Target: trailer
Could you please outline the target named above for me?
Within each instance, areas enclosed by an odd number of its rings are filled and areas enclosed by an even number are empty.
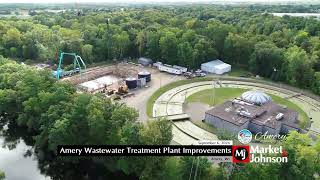
[[[185,73],[189,70],[185,67],[175,65],[173,65],[173,68],[179,69],[183,72],[181,73]]]
[[[163,65],[161,61],[160,63],[159,61],[155,63],[153,63],[153,67],[159,68],[160,65]]]
[[[183,74],[182,70],[180,69],[174,68],[173,66],[166,64],[159,64],[158,69],[160,70],[158,71],[167,72],[171,74],[179,75]]]

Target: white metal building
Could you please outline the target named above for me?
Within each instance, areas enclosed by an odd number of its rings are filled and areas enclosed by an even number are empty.
[[[201,64],[201,70],[209,73],[221,74],[231,71],[231,65],[223,62],[224,61],[222,61],[218,59],[216,60],[215,60],[205,63]]]

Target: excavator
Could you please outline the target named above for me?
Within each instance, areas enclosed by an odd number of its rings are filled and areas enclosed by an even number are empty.
[[[86,66],[84,62],[80,56],[75,53],[72,53],[60,52],[59,59],[59,63],[56,71],[53,72],[54,77],[58,78],[56,79],[58,80],[63,77],[70,76],[77,73],[80,73],[81,76],[82,71],[86,69]],[[63,62],[63,60],[66,55],[73,56],[73,69],[68,71],[65,71],[61,69],[61,66]]]
[[[120,95],[124,95],[128,93],[128,86],[126,85],[120,85],[118,88],[117,92],[116,93]]]

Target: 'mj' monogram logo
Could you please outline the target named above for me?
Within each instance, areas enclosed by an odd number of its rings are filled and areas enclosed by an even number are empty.
[[[233,162],[236,163],[241,162],[248,163],[250,160],[250,156],[249,158],[250,153],[250,149],[249,146],[233,146],[232,149]]]

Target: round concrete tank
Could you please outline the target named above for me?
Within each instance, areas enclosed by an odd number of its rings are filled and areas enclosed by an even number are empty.
[[[129,89],[133,89],[137,88],[137,79],[132,77],[130,77],[125,80],[126,84],[127,85]]]
[[[138,75],[138,79],[145,78],[146,80],[146,82],[150,82],[151,80],[151,73],[146,71],[141,71],[143,72],[139,72]]]

